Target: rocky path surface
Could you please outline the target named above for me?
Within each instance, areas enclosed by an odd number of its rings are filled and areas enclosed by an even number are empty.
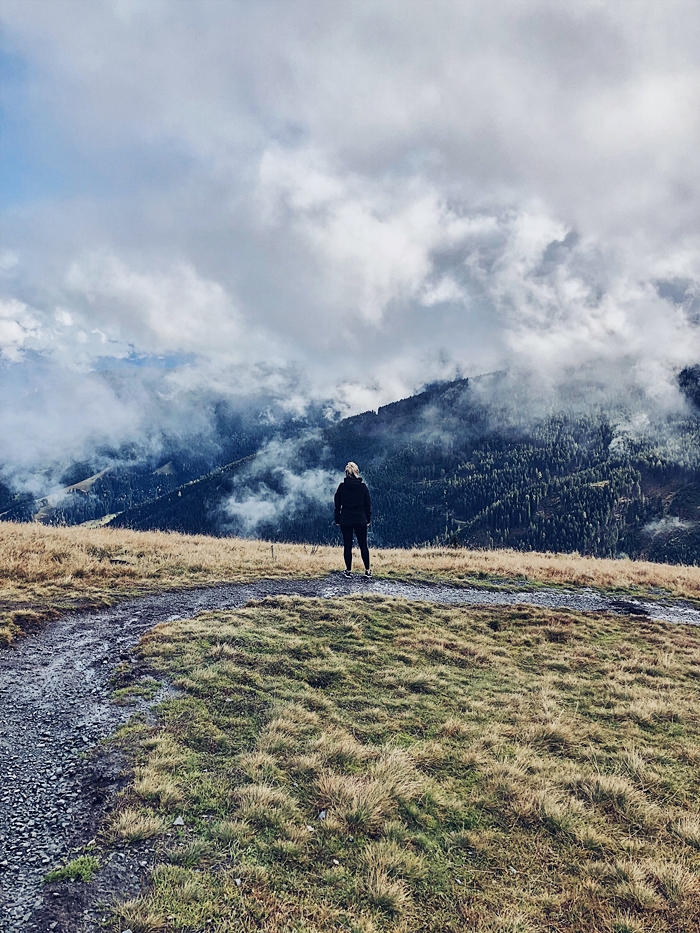
[[[251,599],[279,595],[331,598],[359,592],[453,605],[504,605],[527,604],[542,607],[618,613],[663,621],[700,625],[700,611],[689,604],[611,598],[591,590],[567,591],[541,589],[530,592],[494,591],[433,584],[357,579],[349,581],[337,574],[321,580],[269,580],[153,595],[97,613],[78,613],[64,617],[37,635],[30,636],[0,654],[0,930],[4,933],[32,932],[85,933],[98,930],[101,918],[100,902],[109,902],[114,892],[135,895],[149,866],[147,847],[138,854],[115,852],[91,884],[44,885],[41,880],[50,868],[63,864],[94,835],[104,808],[123,782],[122,763],[114,756],[88,756],[97,743],[133,714],[136,707],[115,706],[110,700],[110,676],[118,662],[127,660],[141,635],[158,623],[192,616],[206,610],[241,607]]]

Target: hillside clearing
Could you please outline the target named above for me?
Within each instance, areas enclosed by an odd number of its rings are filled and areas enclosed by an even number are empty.
[[[567,931],[697,931],[700,912],[700,726],[696,692],[700,676],[700,632],[660,624],[537,609],[455,609],[370,597],[323,601],[281,597],[159,626],[142,640],[140,655],[153,674],[169,678],[185,693],[161,705],[156,725],[137,718],[115,739],[132,753],[137,770],[102,835],[102,845],[130,845],[147,836],[158,841],[158,862],[145,895],[118,908],[121,927],[139,932],[213,929],[220,933],[362,931]]]
[[[342,567],[340,548],[167,533],[0,522],[0,644],[10,642],[19,632],[38,625],[71,608],[89,608],[114,604],[118,600],[156,591],[234,581],[247,581],[264,577],[316,577]],[[373,568],[377,576],[410,579],[440,580],[471,585],[531,585],[588,586],[619,592],[700,599],[700,568],[694,567],[516,551],[469,551],[462,549],[419,548],[404,550],[372,550]]]

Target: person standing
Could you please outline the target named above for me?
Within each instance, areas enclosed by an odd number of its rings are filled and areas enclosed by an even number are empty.
[[[345,569],[344,576],[351,578],[353,534],[356,536],[365,569],[364,577],[372,577],[370,566],[370,558],[367,543],[367,528],[371,521],[371,500],[368,488],[362,479],[357,464],[351,461],[346,466],[344,480],[340,484],[334,496],[335,514],[335,523],[340,526],[343,537]]]

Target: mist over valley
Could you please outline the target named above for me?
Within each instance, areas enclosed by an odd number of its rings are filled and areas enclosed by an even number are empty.
[[[135,446],[121,451],[103,451],[92,461],[71,464],[62,474],[63,485],[51,494],[36,498],[2,485],[2,519],[37,520],[51,524],[104,524],[113,527],[244,537],[315,544],[337,543],[339,536],[332,517],[332,497],[347,460],[358,460],[375,502],[370,538],[374,546],[397,547],[428,545],[576,552],[601,557],[625,556],[694,565],[700,558],[700,366],[679,373],[678,409],[662,416],[627,399],[625,405],[602,405],[599,397],[589,404],[579,382],[574,384],[569,400],[536,397],[524,374],[503,373],[434,384],[413,396],[346,419],[331,418],[321,410],[301,418],[274,419],[269,406],[261,412],[253,407],[243,414],[219,411],[215,429],[209,436],[171,442],[156,456],[147,456]]]

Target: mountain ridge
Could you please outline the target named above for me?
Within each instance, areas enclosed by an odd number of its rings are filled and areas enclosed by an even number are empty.
[[[258,522],[255,533],[268,539],[328,543],[336,539],[328,494],[325,503],[299,493],[299,503],[287,503],[283,471],[326,471],[340,479],[345,461],[353,459],[360,463],[372,491],[376,516],[371,529],[375,546],[409,546],[428,543],[488,547],[506,546],[526,550],[578,551],[599,556],[627,555],[690,564],[700,560],[700,471],[660,453],[657,447],[637,441],[626,451],[619,450],[619,437],[606,414],[569,415],[559,411],[528,424],[495,427],[492,408],[471,392],[471,380],[463,379],[430,387],[423,392],[330,425],[317,436],[300,439],[289,462],[269,463],[269,457],[253,456],[241,462],[218,489],[221,494],[217,501],[215,484],[191,485],[187,498],[174,492],[117,516],[110,524],[121,527],[198,531],[211,534],[245,534],[250,530],[236,520],[229,504],[282,502],[285,506],[273,520]],[[689,418],[677,426],[691,446],[699,435],[697,419]]]
[[[423,544],[583,553],[603,557],[626,556],[690,564],[700,562],[700,366],[683,371],[678,382],[688,400],[688,412],[667,417],[643,434],[633,430],[634,412],[589,406],[580,398],[577,411],[533,404],[525,389],[506,373],[432,384],[416,394],[330,424],[304,421],[252,427],[234,421],[224,424],[220,448],[243,454],[197,474],[197,448],[179,454],[172,450],[150,465],[120,466],[90,472],[90,464],[77,465],[65,475],[71,481],[55,502],[0,492],[0,518],[73,524],[98,521],[114,527],[262,537],[270,540],[334,543],[338,533],[332,519],[332,494],[347,460],[359,462],[372,492],[375,517],[370,530],[373,546],[403,547]]]

